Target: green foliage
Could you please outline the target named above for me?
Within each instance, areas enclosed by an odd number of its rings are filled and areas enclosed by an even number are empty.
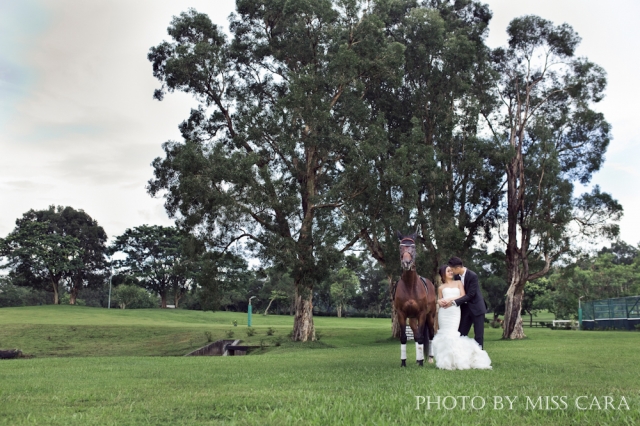
[[[134,285],[121,284],[114,289],[112,297],[117,302],[121,309],[138,309],[153,308],[158,306],[157,299],[144,289]]]
[[[255,336],[256,332],[255,328],[251,327],[247,327],[246,332],[247,337]]]
[[[233,338],[235,333],[234,332],[233,330],[227,330],[225,334],[227,338]]]
[[[212,342],[213,340],[212,333],[210,331],[206,331],[204,332],[207,342]]]
[[[47,294],[44,290],[39,290],[31,288],[13,285],[10,279],[5,277],[6,278],[0,278],[0,307],[13,307],[28,306],[43,305],[48,303]]]
[[[0,252],[8,261],[4,267],[9,268],[13,283],[45,289],[54,293],[54,303],[59,304],[60,283],[66,275],[72,273],[81,267],[79,240],[69,235],[61,235],[52,231],[52,225],[47,222],[40,222],[30,218],[25,218],[18,221],[16,229],[1,241],[2,245]]]
[[[507,279],[511,286],[506,308],[505,338],[511,338],[521,309],[519,302],[525,291],[525,284],[545,275],[554,261],[570,250],[577,236],[614,238],[619,231],[617,223],[622,214],[622,206],[597,186],[589,193],[574,197],[574,183],[588,184],[594,172],[600,169],[610,140],[610,126],[602,114],[591,108],[603,98],[607,75],[602,68],[574,54],[580,38],[568,24],[558,25],[536,16],[528,15],[511,20],[507,30],[509,38],[508,46],[496,49],[491,54],[496,77],[493,95],[496,101],[493,109],[481,111],[492,134],[495,146],[505,152],[506,188],[507,247],[506,251]]]
[[[272,327],[269,327],[267,330],[267,335],[270,336],[275,335],[273,334],[277,331]]]
[[[148,57],[162,86],[155,94],[160,100],[166,91],[182,91],[193,95],[199,104],[181,127],[183,141],[164,143],[165,158],[153,160],[155,178],[148,183],[150,194],[165,194],[168,213],[185,229],[205,239],[211,250],[223,250],[241,238],[249,242],[242,246],[264,261],[290,268],[298,294],[309,308],[314,286],[323,279],[339,257],[338,245],[344,242],[336,218],[345,200],[363,192],[356,176],[363,176],[367,153],[376,150],[377,132],[381,127],[372,116],[368,100],[363,96],[384,81],[400,80],[397,71],[403,59],[403,46],[386,36],[384,27],[385,9],[367,8],[365,1],[338,3],[328,1],[306,2],[267,1],[258,8],[254,1],[239,1],[231,24],[232,42],[226,40],[224,34],[207,16],[192,10],[174,18],[169,29],[170,40],[150,49]],[[310,336],[294,336],[303,340]]]
[[[619,243],[611,249],[603,249],[595,256],[585,256],[578,258],[575,262],[564,267],[555,269],[548,279],[551,290],[544,297],[544,302],[550,311],[556,314],[557,318],[577,318],[578,312],[578,298],[583,297],[582,301],[596,300],[636,295],[640,294],[640,256],[638,256],[638,250],[623,243]]]
[[[342,268],[332,275],[331,280],[331,285],[330,290],[332,299],[337,309],[338,317],[341,317],[342,310],[343,310],[356,294],[356,292],[359,286],[359,281],[357,275],[351,270],[346,268]]]
[[[174,300],[177,306],[180,297],[188,290],[191,278],[186,269],[183,242],[184,238],[176,228],[170,227],[143,225],[132,229],[128,229],[121,235],[117,237],[111,248],[112,253],[124,253],[125,258],[114,261],[115,267],[119,269],[120,273],[135,278],[141,286],[159,295],[161,299],[161,305],[164,309],[167,304],[167,295],[170,290],[176,295]]]
[[[79,292],[84,288],[101,288],[106,276],[106,243],[107,237],[102,227],[85,212],[68,207],[57,207],[51,206],[46,210],[30,210],[16,221],[16,228],[4,240],[0,240],[0,255],[5,256],[8,261],[3,267],[9,268],[13,284],[31,287],[37,289],[44,289],[54,294],[54,303],[58,303],[61,292],[60,285],[66,285],[70,294],[70,303],[74,304]]]

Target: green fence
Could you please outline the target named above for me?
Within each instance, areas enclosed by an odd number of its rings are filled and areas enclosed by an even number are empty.
[[[582,329],[623,329],[634,330],[636,324],[640,324],[640,296],[624,297],[584,302],[582,306],[583,313],[582,318]]]

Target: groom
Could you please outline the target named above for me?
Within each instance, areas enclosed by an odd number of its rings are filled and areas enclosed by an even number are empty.
[[[486,310],[486,306],[480,290],[477,274],[470,270],[464,267],[461,259],[457,257],[453,257],[448,261],[448,265],[452,270],[455,275],[453,279],[459,279],[462,281],[466,295],[450,302],[441,300],[441,307],[460,306],[461,314],[461,318],[458,331],[461,335],[465,336],[469,333],[472,323],[474,328],[475,340],[483,348],[484,326],[484,322]]]

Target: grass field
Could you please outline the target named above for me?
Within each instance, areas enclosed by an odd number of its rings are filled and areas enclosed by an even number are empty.
[[[528,339],[512,342],[500,340],[500,330],[487,328],[485,346],[493,361],[492,371],[441,371],[432,366],[421,368],[415,366],[413,345],[409,345],[409,368],[399,368],[399,343],[389,338],[389,319],[314,318],[322,339],[315,343],[291,343],[286,337],[292,327],[292,317],[254,315],[255,336],[246,337],[246,314],[173,310],[112,310],[66,306],[0,308],[0,348],[20,348],[34,358],[0,361],[0,424],[391,424],[640,424],[640,332],[585,332],[526,328]],[[178,357],[206,343],[205,330],[215,339],[225,338],[228,330],[250,344],[265,346],[244,357]],[[433,404],[416,407],[422,396]],[[516,398],[511,411],[505,397]],[[265,334],[270,326],[276,331],[272,337]],[[502,397],[503,407],[496,403],[495,397]]]

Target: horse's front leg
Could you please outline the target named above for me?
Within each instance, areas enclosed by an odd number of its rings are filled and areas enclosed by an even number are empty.
[[[435,316],[430,312],[427,316],[427,323],[425,328],[427,345],[428,360],[429,364],[434,362],[433,350],[432,341],[434,337],[435,333],[435,329],[434,325],[435,321]]]
[[[426,331],[426,315],[421,315],[418,322],[417,333],[414,333],[415,338],[416,350],[416,361],[419,366],[424,366],[424,345],[426,344],[428,350],[428,345],[429,339],[425,339]]]
[[[407,340],[406,329],[406,317],[400,310],[397,311],[398,321],[401,331],[401,339],[400,337],[401,345],[401,367],[406,367],[406,344]]]

